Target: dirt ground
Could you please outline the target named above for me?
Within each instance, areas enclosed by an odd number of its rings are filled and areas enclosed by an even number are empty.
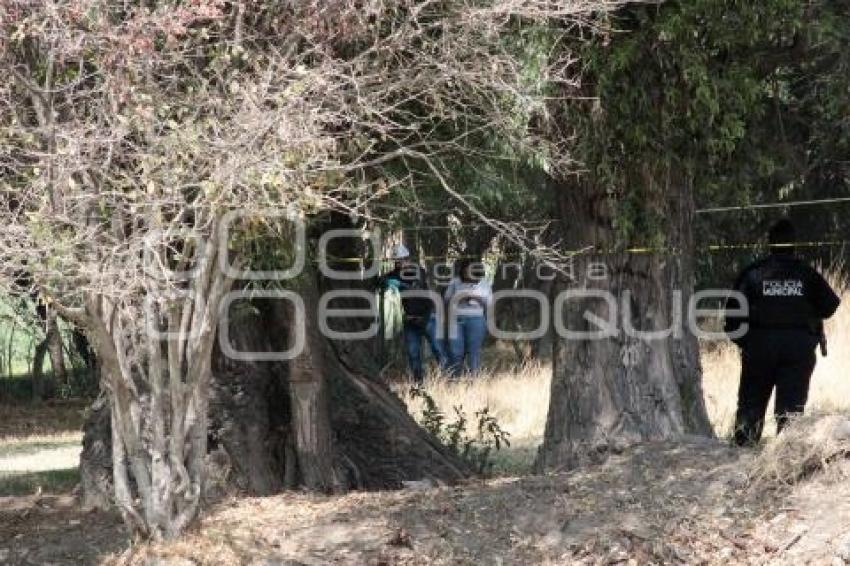
[[[99,563],[104,554],[123,551],[128,545],[128,539],[117,515],[102,513],[82,513],[76,497],[72,494],[60,495],[43,495],[0,497],[0,564],[69,565]]]
[[[140,545],[129,550],[127,538],[116,515],[79,513],[72,496],[11,498],[0,501],[0,564],[277,564],[298,565],[341,564],[739,564],[843,564],[850,559],[850,485],[819,475],[792,489],[757,493],[747,486],[747,471],[754,454],[748,450],[734,450],[718,442],[696,441],[678,444],[644,445],[610,457],[606,463],[567,473],[476,481],[459,486],[427,487],[419,485],[396,492],[354,493],[339,497],[292,493],[262,498],[236,498],[213,505],[200,525],[179,540],[163,545]]]

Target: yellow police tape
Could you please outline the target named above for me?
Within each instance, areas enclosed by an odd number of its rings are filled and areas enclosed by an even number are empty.
[[[591,255],[638,254],[663,253],[676,254],[682,251],[675,248],[653,247],[632,247],[619,250],[599,250],[590,245],[585,248],[574,250],[562,250],[558,252],[566,256],[573,256],[586,254]],[[758,249],[768,247],[763,243],[743,243],[741,244],[712,244],[702,247],[697,247],[693,251],[707,251],[712,252],[730,250]],[[778,244],[773,247],[789,247],[804,248],[837,246],[850,244],[850,240],[836,240],[834,241],[815,241],[799,242],[792,244]],[[337,263],[360,263],[375,261],[372,259],[358,258],[348,257],[350,258],[326,256],[325,260]],[[479,259],[481,255],[462,255],[458,256],[452,256],[451,260],[464,259]],[[444,261],[448,258],[442,256],[421,256],[420,260],[439,260]],[[501,259],[516,258],[528,255],[529,254],[509,254],[497,256]],[[387,262],[393,261],[392,258],[383,258],[378,261]]]

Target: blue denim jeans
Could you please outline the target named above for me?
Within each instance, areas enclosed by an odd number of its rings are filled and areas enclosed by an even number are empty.
[[[470,372],[477,372],[480,368],[480,356],[483,343],[487,333],[486,321],[484,315],[459,315],[456,320],[455,327],[449,335],[449,362],[451,375],[458,376],[463,372],[465,358],[467,363],[467,367]]]
[[[432,354],[441,369],[445,369],[446,357],[442,345],[436,335],[436,321],[433,314],[424,325],[419,322],[406,320],[403,327],[403,336],[408,359],[408,365],[415,381],[421,382],[424,376],[421,339],[426,339],[431,349]]]

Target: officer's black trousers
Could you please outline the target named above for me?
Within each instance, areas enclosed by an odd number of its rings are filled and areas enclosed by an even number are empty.
[[[787,424],[789,416],[802,413],[807,399],[810,379],[815,366],[815,348],[817,339],[804,330],[762,330],[751,330],[742,347],[742,370],[738,396],[738,407],[735,421],[734,442],[740,446],[757,444],[761,437],[766,409],[772,392],[776,388],[775,411],[778,433]]]

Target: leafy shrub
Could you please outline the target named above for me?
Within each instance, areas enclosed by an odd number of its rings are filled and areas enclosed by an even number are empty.
[[[492,453],[510,445],[510,434],[501,427],[498,421],[489,411],[489,406],[474,413],[471,423],[462,406],[453,406],[454,418],[450,421],[428,392],[420,386],[413,386],[410,392],[410,398],[422,400],[423,408],[419,421],[423,427],[437,438],[449,449],[470,464],[477,473],[483,475],[489,474],[493,466]],[[472,422],[473,428],[469,430]]]

